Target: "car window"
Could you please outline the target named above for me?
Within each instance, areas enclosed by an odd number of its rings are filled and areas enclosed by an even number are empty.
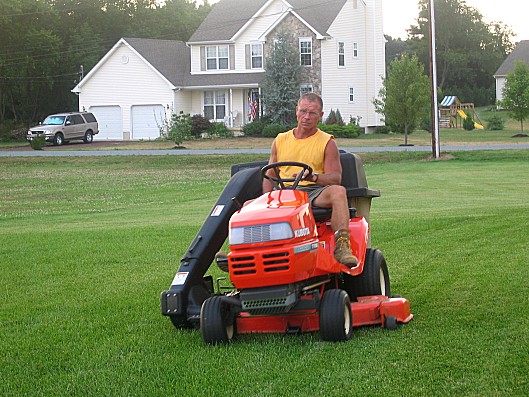
[[[65,120],[65,116],[49,116],[43,121],[42,125],[61,125],[63,124]]]
[[[96,120],[95,116],[91,113],[84,113],[83,115],[86,121],[87,122],[89,123],[96,122]]]
[[[84,119],[79,115],[72,115],[71,117],[73,125],[74,124],[84,124]]]

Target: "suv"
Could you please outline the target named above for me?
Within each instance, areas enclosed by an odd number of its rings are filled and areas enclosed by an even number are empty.
[[[82,140],[86,143],[91,143],[93,140],[93,136],[99,133],[97,120],[93,114],[88,112],[70,112],[68,113],[61,113],[48,116],[44,121],[37,126],[30,128],[27,134],[27,140],[30,141],[37,136],[44,134],[46,141],[51,142],[55,145],[59,146],[71,140]]]

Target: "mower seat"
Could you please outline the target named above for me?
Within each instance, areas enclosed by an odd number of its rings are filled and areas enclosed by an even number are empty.
[[[312,211],[316,221],[317,223],[325,222],[331,219],[332,212],[332,208],[325,208],[314,206],[312,206]],[[356,217],[356,208],[349,208],[349,217],[352,218]]]

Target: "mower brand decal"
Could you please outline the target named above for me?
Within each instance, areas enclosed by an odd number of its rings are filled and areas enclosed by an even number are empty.
[[[310,234],[310,231],[308,227],[306,227],[304,228],[298,229],[294,231],[295,238],[302,237],[306,236]]]
[[[317,242],[315,243],[307,244],[300,246],[294,248],[294,254],[297,254],[306,252],[310,251],[314,251],[318,249],[318,244]]]
[[[175,276],[171,285],[183,285],[185,282],[188,276],[189,272],[177,272]]]
[[[211,216],[218,217],[222,212],[225,206],[223,205],[216,205],[211,214]]]

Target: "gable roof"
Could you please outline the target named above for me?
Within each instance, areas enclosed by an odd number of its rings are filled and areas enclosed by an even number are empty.
[[[185,79],[190,73],[190,50],[184,42],[172,40],[144,39],[140,38],[121,38],[89,72],[71,91],[74,92],[80,92],[81,87],[90,79],[119,48],[123,45],[127,46],[143,60],[163,79],[174,88],[181,87],[184,83]]]
[[[249,21],[261,17],[260,11],[274,0],[222,0],[215,4],[209,14],[188,41],[188,43],[232,41],[237,34],[241,31]],[[295,16],[307,24],[321,36],[326,36],[328,30],[347,1],[348,0],[282,0],[285,6],[285,9],[289,9]]]
[[[504,76],[513,71],[514,71],[516,61],[521,61],[529,66],[529,40],[520,41],[494,74],[495,77]]]
[[[182,86],[187,76],[190,72],[190,50],[185,43],[181,41],[171,40],[146,39],[138,38],[124,38],[138,53],[176,87]]]

